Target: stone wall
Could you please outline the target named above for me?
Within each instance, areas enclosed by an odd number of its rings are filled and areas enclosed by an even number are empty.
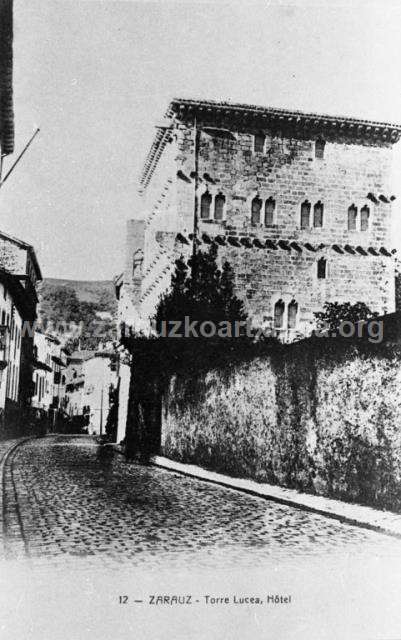
[[[236,292],[244,301],[249,315],[257,326],[272,324],[274,304],[282,298],[287,306],[294,299],[299,308],[295,333],[306,335],[314,323],[314,312],[321,310],[325,301],[354,302],[362,300],[378,313],[390,313],[395,309],[394,282],[394,260],[391,241],[392,189],[391,183],[392,143],[378,138],[372,140],[335,131],[318,131],[312,136],[265,129],[266,140],[263,152],[254,152],[254,136],[257,131],[246,125],[232,130],[211,128],[212,121],[198,121],[198,217],[202,193],[209,192],[212,198],[210,217],[199,222],[199,240],[204,235],[250,241],[250,249],[227,245],[219,250],[221,260],[228,259],[236,275]],[[165,145],[149,182],[142,194],[142,211],[145,222],[144,255],[139,314],[146,319],[154,314],[159,297],[169,286],[175,259],[181,254],[188,257],[191,250],[190,235],[194,230],[195,172],[195,134],[192,122],[177,120],[170,141]],[[251,221],[252,200],[256,195],[265,203],[268,198],[273,198],[275,205],[272,223],[266,226],[262,209],[260,222]],[[221,193],[225,198],[223,221],[214,220],[213,209],[216,196]],[[301,230],[301,205],[306,199],[311,203],[310,226]],[[313,205],[320,201],[323,205],[323,226],[313,226]],[[348,207],[355,204],[358,212],[356,230],[348,230]],[[172,246],[171,238],[164,242],[159,233],[186,236],[187,242]],[[322,258],[327,261],[327,274],[324,280],[317,279],[317,261]],[[265,249],[266,240],[276,243],[283,241],[294,245],[285,250]],[[325,139],[323,159],[315,156],[315,144],[321,134]],[[365,205],[370,210],[367,230],[361,231],[361,210]],[[254,247],[255,240],[265,248]]]
[[[195,377],[175,376],[164,396],[162,416],[162,454],[183,462],[194,463],[219,471],[315,493],[401,511],[401,433],[399,429],[401,418],[401,351],[397,348],[366,344],[362,347],[331,345],[331,341],[321,340],[317,344],[306,341],[286,347],[278,352],[229,367],[218,367]]]

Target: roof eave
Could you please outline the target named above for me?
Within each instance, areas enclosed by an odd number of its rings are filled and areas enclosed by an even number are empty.
[[[174,98],[170,103],[165,114],[166,122],[173,123],[174,117],[178,120],[201,115],[209,117],[215,114],[221,117],[230,117],[236,120],[247,118],[248,122],[252,120],[266,122],[278,129],[288,127],[317,134],[322,128],[333,133],[368,139],[378,142],[392,144],[397,143],[401,135],[401,125],[369,120],[360,119],[344,116],[335,116],[269,107],[224,102]],[[153,172],[170,138],[171,132],[168,126],[159,127],[141,171],[139,192],[142,193],[150,182]]]

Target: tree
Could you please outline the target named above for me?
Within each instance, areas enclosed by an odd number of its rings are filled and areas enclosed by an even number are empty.
[[[199,252],[190,258],[186,264],[182,256],[176,261],[176,268],[171,280],[171,289],[160,298],[155,317],[157,327],[160,332],[162,321],[175,321],[183,322],[186,316],[190,322],[195,321],[199,323],[206,321],[213,322],[216,326],[223,321],[230,322],[246,320],[247,316],[242,302],[234,293],[234,273],[229,263],[225,262],[221,272],[217,264],[217,248],[213,243],[208,252]]]
[[[101,302],[95,301],[79,300],[75,289],[70,286],[60,285],[55,286],[51,284],[45,283],[40,292],[40,317],[44,329],[55,333],[62,339],[66,339],[66,347],[72,351],[80,345],[82,349],[96,349],[100,342],[107,342],[115,339],[115,327],[112,319],[99,317],[97,312],[105,310],[102,306],[109,293],[105,293],[104,297],[99,296]]]
[[[327,331],[331,334],[336,334],[342,323],[347,322],[356,323],[359,321],[377,317],[377,313],[371,311],[367,305],[363,302],[359,302],[352,304],[349,302],[344,303],[332,302],[325,302],[322,312],[317,312],[314,314],[317,320],[317,325],[318,331]]]
[[[159,336],[133,335],[124,339],[124,343],[131,353],[133,362],[129,406],[130,419],[127,424],[126,441],[126,451],[128,458],[140,454],[145,461],[149,455],[158,451],[160,444],[161,397],[172,375],[185,376],[224,362],[229,363],[242,344],[249,346],[247,339],[230,341],[230,333],[223,335],[217,331],[210,339],[201,333],[187,335],[183,330],[186,325],[185,319],[197,323],[196,332],[203,322],[213,323],[218,330],[221,322],[245,321],[247,316],[242,301],[234,295],[234,272],[227,261],[220,270],[217,263],[217,248],[212,244],[208,252],[199,252],[187,261],[181,256],[175,263],[175,270],[172,276],[170,290],[160,297],[154,319]],[[163,333],[163,322],[181,326],[181,330],[173,336]]]

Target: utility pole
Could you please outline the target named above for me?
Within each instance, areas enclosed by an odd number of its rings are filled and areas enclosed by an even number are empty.
[[[196,278],[196,258],[197,248],[198,226],[198,220],[199,200],[198,196],[199,180],[199,153],[200,131],[197,125],[197,119],[195,114],[194,123],[194,175],[194,205],[193,228],[192,262],[192,275],[193,279]]]

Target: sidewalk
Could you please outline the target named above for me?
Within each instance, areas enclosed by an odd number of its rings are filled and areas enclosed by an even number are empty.
[[[161,456],[154,456],[151,461],[155,466],[204,481],[213,483],[236,490],[293,507],[317,513],[350,524],[380,532],[389,535],[401,538],[401,516],[387,511],[382,511],[369,507],[352,504],[324,497],[301,493],[295,490],[241,478],[235,478],[201,468],[195,465],[183,464]]]

